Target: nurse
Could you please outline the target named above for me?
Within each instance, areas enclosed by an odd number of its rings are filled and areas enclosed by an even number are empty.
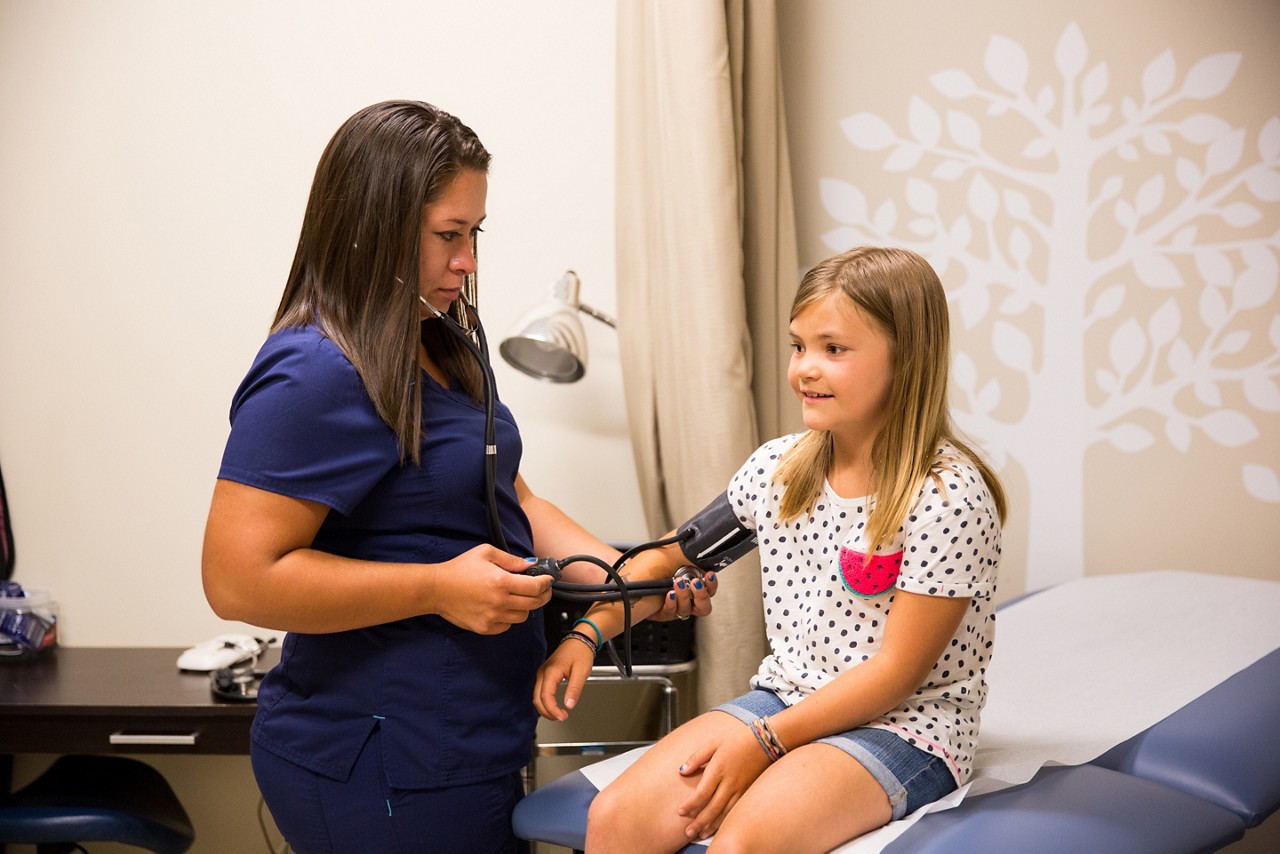
[[[465,294],[474,291],[477,240],[486,216],[488,153],[472,130],[444,111],[423,102],[391,101],[368,106],[347,120],[326,147],[316,171],[294,261],[269,335],[233,398],[230,430],[206,525],[202,569],[205,595],[219,617],[287,632],[280,661],[261,684],[250,752],[255,776],[280,831],[296,852],[516,851],[509,816],[522,791],[520,771],[529,760],[537,716],[531,701],[536,673],[546,654],[540,608],[549,600],[551,578],[522,575],[530,558],[591,554],[612,562],[619,554],[532,492],[520,475],[521,439],[510,411],[499,402],[495,408],[497,456],[492,530],[484,471],[485,417],[483,374],[473,354],[444,324],[474,327],[479,321]],[[708,588],[667,596],[665,618],[709,612]],[[605,573],[586,562],[567,567],[566,580],[600,584]]]

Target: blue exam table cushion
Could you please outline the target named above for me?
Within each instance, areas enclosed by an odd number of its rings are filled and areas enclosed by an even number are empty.
[[[1245,827],[1239,816],[1213,804],[1151,782],[1090,765],[1043,767],[1031,781],[1022,785],[964,799],[958,807],[926,815],[883,849],[886,854],[954,854],[959,851],[980,851],[984,854],[1080,854],[1177,854],[1214,851],[1243,837]]]
[[[1280,808],[1280,708],[1280,650],[1274,651],[1146,730],[1102,754],[1091,764],[1153,781],[1214,803],[1238,814],[1249,828],[1255,826]]]

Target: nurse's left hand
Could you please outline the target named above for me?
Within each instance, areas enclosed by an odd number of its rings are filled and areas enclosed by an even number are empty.
[[[695,576],[691,582],[679,577],[673,583],[673,589],[664,597],[663,608],[648,619],[658,621],[667,621],[677,619],[687,619],[691,616],[707,616],[712,610],[711,600],[718,588],[718,578],[714,572],[709,572],[700,578]]]

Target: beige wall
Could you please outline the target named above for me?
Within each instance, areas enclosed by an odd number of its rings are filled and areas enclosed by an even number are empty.
[[[583,277],[583,300],[613,314],[614,10],[612,4],[583,0],[445,2],[410,0],[172,3],[167,0],[7,0],[0,4],[0,411],[0,451],[16,529],[19,581],[51,590],[62,604],[62,639],[66,644],[186,646],[228,629],[208,610],[199,587],[199,551],[204,519],[226,432],[230,398],[265,334],[292,256],[311,175],[328,136],[357,108],[388,97],[426,98],[458,114],[475,128],[494,154],[481,277],[481,308],[493,343],[572,266]],[[521,421],[525,443],[524,473],[532,485],[606,538],[634,539],[644,530],[621,394],[616,335],[600,324],[587,321],[592,358],[586,379],[573,386],[545,386],[497,364],[499,390]],[[199,853],[261,850],[246,759],[156,759],[196,819]],[[28,775],[48,760],[32,756],[18,770]]]
[[[0,3],[0,188],[0,451],[18,539],[19,580],[51,589],[62,605],[64,643],[185,645],[222,629],[203,601],[198,576],[203,521],[225,438],[230,398],[265,335],[289,267],[315,162],[332,132],[357,108],[388,97],[421,97],[455,112],[474,127],[494,154],[481,271],[481,307],[494,347],[522,313],[546,297],[566,267],[582,275],[584,300],[613,314],[613,8],[590,0],[453,4],[412,0],[183,4],[155,0]],[[621,395],[616,335],[588,319],[591,359],[587,377],[575,386],[552,386],[529,379],[496,360],[499,390],[521,421],[526,448],[522,468],[531,484],[606,538],[634,538],[643,528]]]
[[[960,426],[990,451],[1013,494],[1001,595],[1084,575],[1175,568],[1280,579],[1274,556],[1280,546],[1280,300],[1277,296],[1280,213],[1280,5],[1271,0],[1114,0],[1110,2],[834,2],[791,0],[780,4],[785,86],[803,265],[860,242],[913,247],[936,263],[952,300],[955,366],[953,404]]]

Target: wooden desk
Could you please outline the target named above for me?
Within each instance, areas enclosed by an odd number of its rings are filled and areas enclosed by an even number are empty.
[[[248,754],[249,729],[256,710],[256,704],[218,701],[211,694],[208,674],[180,672],[175,664],[181,648],[118,648],[60,647],[37,659],[0,663],[0,755],[24,753],[121,753]],[[279,648],[272,647],[262,659],[259,670],[275,664]]]

